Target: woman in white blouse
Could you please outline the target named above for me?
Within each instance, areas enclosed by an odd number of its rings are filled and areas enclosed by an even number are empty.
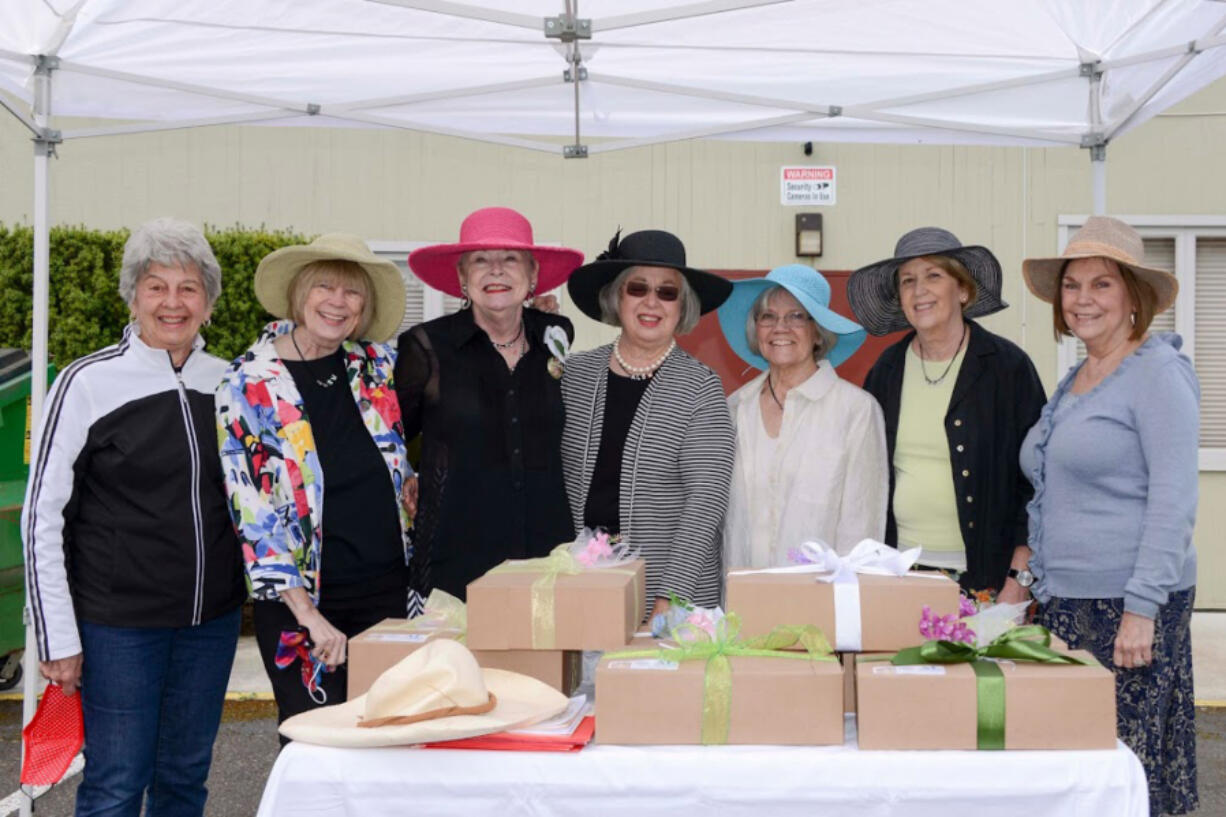
[[[878,403],[862,389],[840,378],[833,369],[856,351],[867,335],[862,327],[829,309],[830,286],[821,274],[811,267],[797,264],[775,268],[766,277],[735,282],[733,294],[719,310],[721,329],[730,346],[744,361],[764,372],[730,396],[729,402],[738,438],[730,502],[724,530],[724,565],[731,567],[763,567],[786,564],[788,551],[808,540],[822,541],[844,554],[863,538],[882,539],[885,530],[888,476],[883,417]]]

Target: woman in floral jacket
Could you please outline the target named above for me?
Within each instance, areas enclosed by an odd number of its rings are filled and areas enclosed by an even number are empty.
[[[255,292],[262,305],[277,318],[229,369],[216,395],[220,448],[231,514],[241,542],[254,609],[257,642],[277,700],[279,721],[317,705],[345,701],[347,639],[386,617],[403,617],[407,614],[411,513],[400,499],[412,471],[407,461],[400,412],[392,380],[394,356],[383,340],[393,335],[403,316],[405,287],[396,265],[373,256],[359,237],[331,233],[307,245],[282,248],[263,259],[255,276]]]

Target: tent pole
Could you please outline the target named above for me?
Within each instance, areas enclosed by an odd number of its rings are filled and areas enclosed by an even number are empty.
[[[1106,193],[1107,186],[1106,145],[1096,145],[1090,148],[1091,166],[1092,204],[1092,215],[1103,215],[1107,214]]]
[[[53,57],[40,57],[34,75],[34,121],[39,131],[34,140],[34,202],[33,206],[34,238],[33,257],[34,263],[33,286],[30,413],[32,426],[41,418],[47,386],[49,310],[49,161],[60,135],[49,128],[52,87],[52,72],[59,62]],[[27,599],[24,614],[26,627],[25,650],[23,658],[23,726],[31,721],[36,708],[37,685],[39,678],[37,642],[31,619],[27,587]],[[21,799],[20,814],[24,817],[33,814],[33,802],[28,796]],[[22,761],[26,751],[22,744]]]

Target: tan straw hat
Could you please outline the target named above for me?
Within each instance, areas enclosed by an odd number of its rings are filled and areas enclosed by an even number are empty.
[[[372,253],[361,237],[347,233],[329,233],[318,237],[309,244],[283,247],[265,256],[259,264],[254,280],[254,289],[258,300],[269,313],[278,318],[288,318],[290,310],[288,296],[290,284],[296,274],[307,265],[318,261],[339,260],[357,263],[368,273],[373,287],[374,313],[371,325],[366,332],[367,339],[381,341],[389,340],[399,327],[403,318],[406,302],[406,288],[402,275],[395,264]]]
[[[378,677],[365,695],[341,704],[318,708],[289,718],[280,726],[280,732],[290,739],[306,743],[343,747],[378,747],[453,740],[519,728],[554,717],[567,708],[568,698],[537,679],[508,671],[480,668],[469,649],[450,638],[428,642]]]
[[[1060,273],[1069,260],[1085,258],[1102,258],[1112,260],[1121,266],[1130,269],[1137,278],[1149,284],[1156,294],[1155,315],[1174,305],[1178,290],[1178,281],[1171,272],[1143,265],[1144,249],[1142,238],[1132,227],[1117,219],[1103,216],[1092,216],[1072,237],[1061,256],[1052,258],[1025,259],[1022,266],[1024,278],[1031,292],[1044,302],[1053,303],[1057,295]]]

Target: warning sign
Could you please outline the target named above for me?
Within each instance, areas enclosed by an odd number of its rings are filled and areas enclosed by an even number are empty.
[[[832,166],[783,166],[781,170],[781,204],[797,206],[826,205],[836,205],[836,169]]]

